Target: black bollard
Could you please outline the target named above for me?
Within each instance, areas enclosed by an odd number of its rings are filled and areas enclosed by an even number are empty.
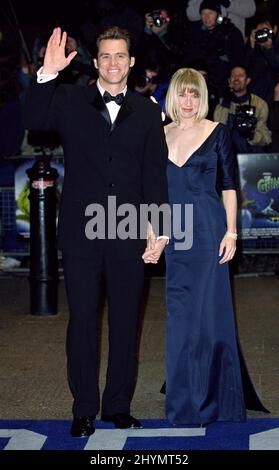
[[[30,313],[33,315],[52,315],[57,314],[58,286],[58,260],[56,244],[56,181],[58,173],[55,169],[50,166],[49,156],[44,155],[36,156],[36,161],[31,169],[26,171],[30,179],[30,278]]]

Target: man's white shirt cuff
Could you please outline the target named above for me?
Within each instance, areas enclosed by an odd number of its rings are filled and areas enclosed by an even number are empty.
[[[37,83],[45,83],[54,79],[58,76],[58,73],[54,74],[46,74],[42,73],[43,66],[37,72]]]
[[[167,240],[167,245],[169,242],[169,237],[164,235],[160,236],[159,236],[155,239],[158,240],[163,239]]]

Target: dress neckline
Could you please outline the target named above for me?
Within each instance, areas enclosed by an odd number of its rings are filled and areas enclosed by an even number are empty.
[[[187,165],[187,164],[192,157],[199,151],[210,138],[214,133],[215,133],[216,129],[220,127],[220,123],[217,123],[213,130],[211,132],[204,140],[200,145],[187,159],[181,166],[175,163],[169,158],[168,157],[168,161],[178,168],[182,168]]]

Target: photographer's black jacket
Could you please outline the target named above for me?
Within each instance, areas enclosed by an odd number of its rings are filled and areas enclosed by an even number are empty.
[[[201,21],[197,22],[191,33],[191,35],[184,58],[184,66],[189,66],[198,61],[204,64],[204,68],[207,72],[208,80],[209,95],[212,94],[217,97],[222,97],[226,89],[227,81],[231,68],[236,65],[240,65],[244,63],[244,44],[242,35],[238,29],[228,20],[224,21],[221,25],[217,24],[213,30],[208,30]]]
[[[262,45],[257,44],[253,50],[248,44],[246,50],[246,65],[249,71],[249,76],[251,79],[251,83],[249,87],[251,92],[265,100],[269,104],[273,102],[274,88],[278,80],[279,66],[279,40],[273,42],[273,48],[267,49]]]

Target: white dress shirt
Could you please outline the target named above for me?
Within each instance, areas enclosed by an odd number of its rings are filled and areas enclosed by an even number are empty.
[[[110,101],[112,102],[106,103],[106,104],[110,117],[112,123],[114,122],[116,118],[119,111],[120,107],[115,101]],[[46,74],[42,73],[43,66],[37,72],[37,82],[40,83],[45,83],[56,78],[58,75],[58,73],[54,74]],[[102,96],[105,92],[106,90],[100,85],[99,78],[97,81],[97,85],[98,89]],[[120,93],[126,94],[127,90],[127,86],[125,86],[125,87]]]
[[[120,107],[115,101],[111,101],[107,103],[106,104],[107,108],[110,115],[111,122],[113,123],[115,120],[119,111]],[[102,96],[103,96],[106,90],[100,85],[99,79],[98,79],[96,84]],[[118,93],[123,93],[124,95],[125,96],[127,92],[127,86],[125,86],[125,88],[121,91]]]

